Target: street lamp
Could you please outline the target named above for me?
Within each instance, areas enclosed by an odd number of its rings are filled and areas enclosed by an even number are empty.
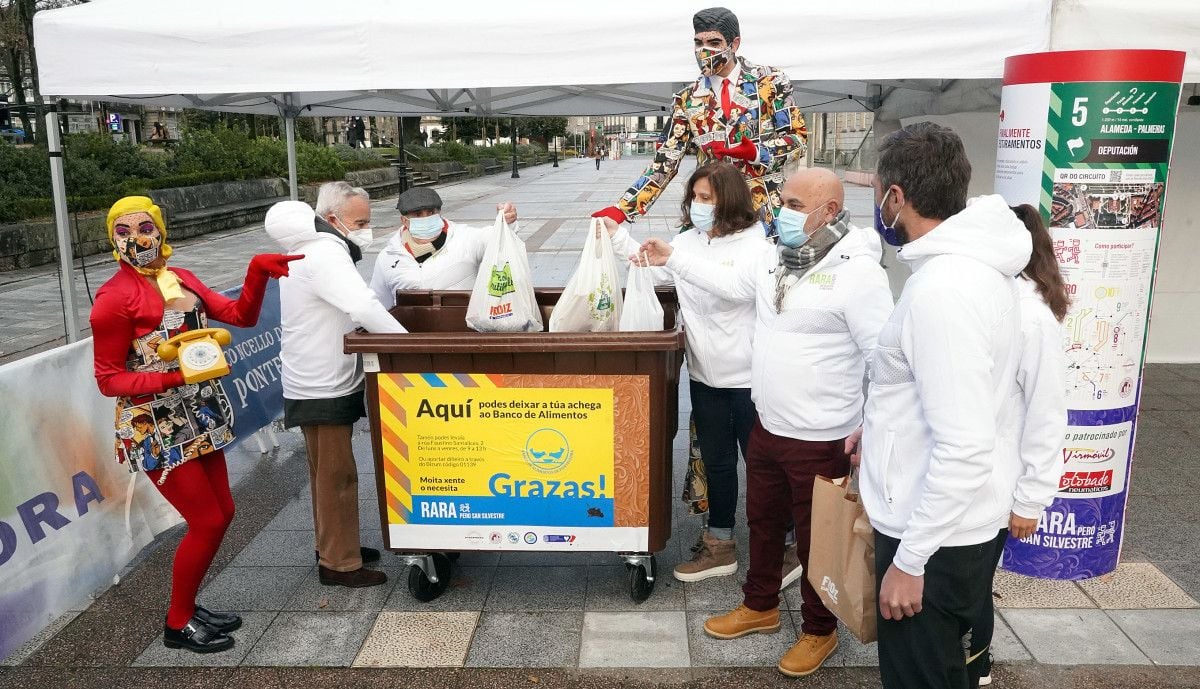
[[[406,159],[403,122],[402,117],[397,117],[398,143],[398,153],[396,165],[398,177],[398,188],[400,195],[409,189],[408,169]],[[397,209],[401,208],[397,200]]]
[[[511,128],[512,162],[512,171],[511,178],[519,178],[517,154],[517,127],[515,118],[510,118]]]

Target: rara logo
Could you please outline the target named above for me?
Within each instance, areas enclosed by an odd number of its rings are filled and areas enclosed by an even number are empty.
[[[565,436],[559,431],[552,429],[539,429],[530,435],[526,442],[524,453],[525,458],[534,469],[542,473],[556,473],[562,470],[571,460],[572,452]]]
[[[510,264],[506,262],[501,270],[493,266],[488,285],[488,295],[495,297],[500,297],[515,291]]]

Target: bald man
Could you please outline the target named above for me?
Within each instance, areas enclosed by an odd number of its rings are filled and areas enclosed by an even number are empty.
[[[827,170],[813,168],[798,172],[783,184],[779,234],[782,259],[770,254],[759,265],[731,268],[672,251],[669,244],[654,238],[641,247],[653,265],[664,266],[679,279],[727,299],[756,301],[757,321],[753,341],[751,394],[759,416],[749,440],[746,456],[748,522],[750,530],[750,567],[743,590],[745,602],[732,612],[707,619],[704,631],[718,639],[732,639],[756,632],[773,632],[779,628],[779,596],[784,543],[790,515],[794,520],[797,554],[805,569],[808,565],[813,487],[815,476],[846,477],[850,468],[843,441],[861,424],[865,364],[893,307],[887,276],[879,264],[882,248],[875,230],[852,227],[843,208],[844,193],[840,180]],[[802,577],[802,635],[777,665],[788,676],[804,676],[816,671],[837,647],[836,620],[806,578]]]

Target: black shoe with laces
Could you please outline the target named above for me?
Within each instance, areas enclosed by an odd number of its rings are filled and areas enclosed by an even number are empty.
[[[360,547],[360,557],[363,563],[371,563],[379,561],[381,557],[380,551],[376,549],[365,547]],[[319,562],[320,558],[319,551],[314,551],[316,561]]]
[[[194,614],[195,618],[222,633],[228,633],[239,629],[242,625],[242,618],[234,613],[218,612],[212,612],[198,605],[196,605]]]
[[[233,638],[211,627],[193,616],[182,629],[176,630],[164,625],[164,647],[175,649],[183,649],[196,653],[213,653],[227,650],[233,646],[235,642]]]

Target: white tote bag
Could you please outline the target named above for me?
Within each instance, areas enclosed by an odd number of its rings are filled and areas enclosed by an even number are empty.
[[[549,328],[550,332],[613,332],[618,330],[622,305],[622,295],[618,285],[618,271],[610,237],[600,219],[593,218],[589,228],[579,264],[566,286],[550,317]]]
[[[474,284],[465,319],[469,328],[479,332],[541,332],[543,323],[540,310],[536,302],[525,244],[505,220],[502,212],[497,215],[493,235],[489,240]]]
[[[664,329],[664,311],[655,291],[652,276],[652,269],[646,260],[644,265],[633,265],[629,268],[619,326],[619,331],[655,331]]]

